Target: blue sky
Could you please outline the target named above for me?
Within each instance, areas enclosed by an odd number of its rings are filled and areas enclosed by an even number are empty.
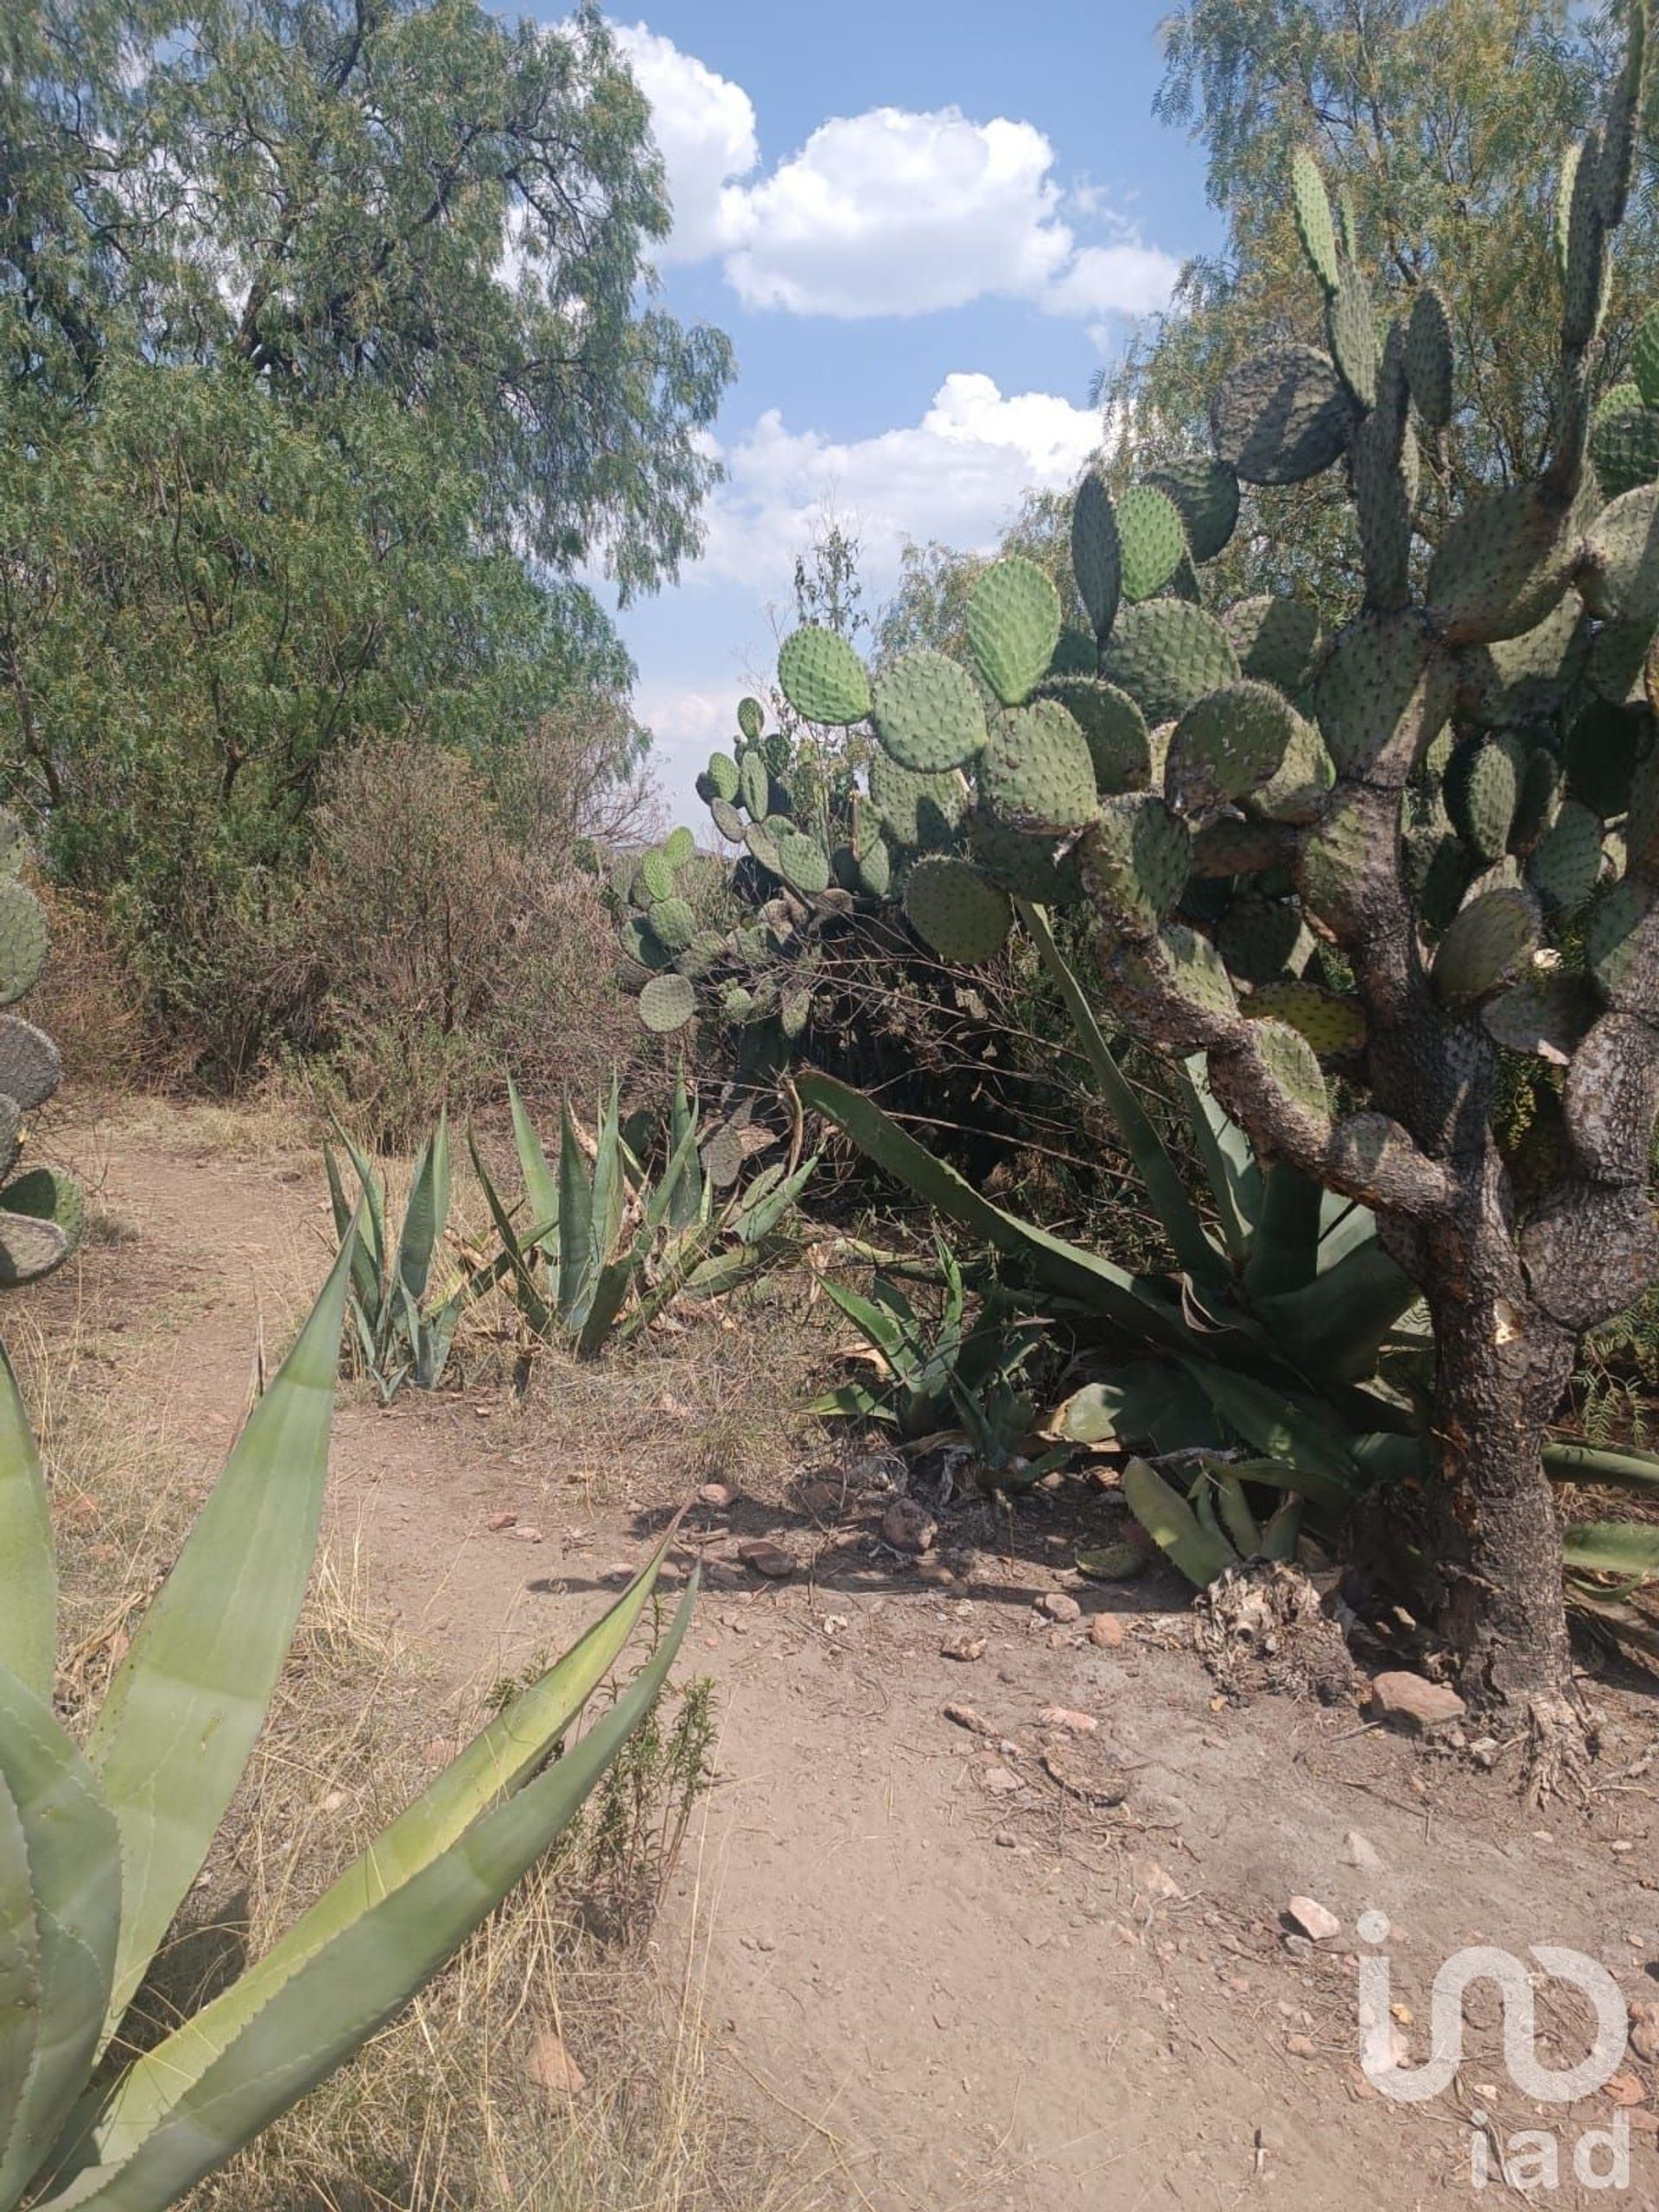
[[[626,612],[620,626],[639,667],[637,708],[656,732],[657,767],[673,811],[696,818],[689,784],[712,746],[728,739],[736,697],[775,652],[772,610],[786,606],[793,555],[828,504],[862,539],[868,601],[890,586],[905,537],[988,545],[1027,483],[1069,484],[1099,433],[1086,397],[1092,372],[1121,347],[1135,316],[1162,303],[1180,260],[1217,243],[1198,149],[1153,119],[1162,4],[1033,0],[1015,10],[976,0],[845,0],[836,9],[658,0],[646,16],[612,18],[652,110],[677,215],[659,270],[664,300],[683,318],[715,321],[733,337],[739,368],[715,432],[728,479],[710,502],[709,549],[678,586]]]

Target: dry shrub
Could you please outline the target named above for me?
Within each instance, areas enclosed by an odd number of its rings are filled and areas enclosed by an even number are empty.
[[[146,1020],[140,989],[94,902],[32,876],[31,882],[46,909],[51,932],[51,957],[23,1012],[52,1035],[62,1055],[66,1088],[92,1097],[165,1083],[174,1072]]]
[[[296,1044],[315,1057],[312,1084],[378,1144],[409,1144],[423,1135],[442,1102],[461,1111],[500,1091],[507,1071],[531,1092],[593,1088],[602,1071],[629,1058],[639,1039],[631,1007],[613,982],[609,927],[594,882],[576,867],[568,839],[527,846],[507,834],[482,772],[466,758],[410,741],[365,749],[341,761],[316,821],[316,848],[296,899],[276,987],[294,1009],[286,1026]]]

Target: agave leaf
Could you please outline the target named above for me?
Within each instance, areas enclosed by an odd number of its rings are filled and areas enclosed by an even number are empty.
[[[1044,909],[1016,899],[1014,905],[1061,996],[1103,1101],[1113,1118],[1180,1268],[1202,1288],[1212,1294],[1230,1292],[1233,1280],[1225,1256],[1205,1229],[1169,1152],[1114,1058],[1078,979],[1056,944]]]
[[[823,1280],[824,1292],[884,1356],[898,1380],[912,1389],[916,1389],[920,1376],[916,1346],[910,1332],[881,1306],[825,1276]]]
[[[659,1691],[683,1636],[696,1594],[696,1579],[652,1660],[612,1709],[562,1758],[477,1818],[445,1849],[346,1925],[276,1987],[208,2066],[178,2096],[123,2164],[88,2166],[40,2203],[39,2211],[161,2212],[305,2094],[394,2015],[499,1903],[577,1812]]]
[[[1659,1488],[1659,1457],[1628,1446],[1607,1447],[1552,1440],[1545,1443],[1542,1454],[1545,1468],[1553,1479],[1582,1484],[1638,1489]]]
[[[781,1179],[767,1193],[751,1192],[741,1205],[732,1227],[741,1243],[746,1246],[756,1245],[772,1234],[785,1215],[792,1210],[818,1164],[820,1155],[813,1154],[785,1179]]]
[[[240,1778],[289,1649],[314,1560],[324,1491],[342,1314],[352,1253],[341,1251],[302,1332],[265,1395],[257,1402],[167,1581],[151,1604],[111,1683],[87,1744],[88,1760],[115,1816],[121,1840],[123,1913],[107,2031],[112,2032],[203,1862]]]
[[[442,1109],[435,1133],[423,1144],[414,1171],[394,1261],[393,1274],[414,1307],[418,1308],[426,1294],[433,1257],[449,1211],[450,1175],[447,1111]]]
[[[1344,1442],[1280,1391],[1249,1376],[1206,1363],[1187,1360],[1181,1364],[1226,1422],[1260,1452],[1291,1461],[1301,1473],[1323,1477],[1356,1496],[1363,1486],[1360,1471]]]
[[[367,1157],[352,1137],[336,1122],[335,1129],[350,1158],[365,1201],[364,1217],[356,1220],[359,1236],[365,1246],[372,1275],[372,1302],[377,1321],[383,1293],[386,1245],[384,1184]]]
[[[1562,1550],[1565,1565],[1582,1572],[1624,1577],[1637,1584],[1659,1573],[1659,1527],[1629,1523],[1592,1522],[1571,1525],[1563,1532]]]
[[[1357,1381],[1373,1374],[1384,1342],[1402,1315],[1421,1295],[1417,1287],[1374,1236],[1356,1241],[1344,1256],[1304,1286],[1255,1300],[1255,1315],[1295,1365],[1312,1378]]]
[[[671,1227],[679,1230],[691,1226],[699,1217],[702,1197],[702,1162],[695,1143],[699,1116],[696,1102],[688,1096],[683,1068],[677,1075],[671,1115],[670,1144],[671,1155],[678,1157],[688,1127],[692,1133],[692,1147],[671,1191],[668,1217]]]
[[[576,1349],[579,1357],[595,1357],[603,1348],[636,1278],[641,1274],[671,1208],[674,1193],[689,1159],[696,1159],[696,1122],[686,1123],[661,1181],[647,1202],[639,1230],[628,1249],[607,1261],[601,1268],[588,1313],[579,1335]]]
[[[1244,1270],[1244,1288],[1253,1301],[1279,1294],[1293,1293],[1313,1282],[1318,1273],[1320,1219],[1324,1192],[1319,1184],[1285,1160],[1275,1160],[1268,1166],[1264,1178],[1262,1202]]]
[[[1243,1559],[1255,1558],[1262,1549],[1262,1535],[1236,1473],[1223,1463],[1212,1468],[1217,1511],[1227,1535]]]
[[[861,1385],[844,1385],[820,1395],[803,1409],[807,1417],[876,1420],[888,1425],[897,1425],[897,1417],[892,1408]]]
[[[512,1277],[515,1298],[527,1325],[537,1337],[545,1337],[550,1333],[550,1309],[528,1264],[526,1254],[546,1246],[542,1240],[532,1236],[521,1243],[479,1150],[474,1134],[469,1128],[467,1140],[473,1166],[503,1248],[500,1260],[505,1262],[505,1271]],[[530,1191],[530,1177],[526,1173],[526,1190],[532,1219],[537,1216],[537,1195]]]
[[[3,1772],[0,1768],[0,2145],[12,2141],[24,2094],[35,2062],[41,2021],[40,1931],[36,1920],[22,1821]],[[94,2008],[101,2023],[102,2004]]]
[[[677,1517],[639,1577],[562,1658],[513,1700],[328,1889],[267,1955],[156,2049],[137,2059],[120,2078],[98,2116],[88,2152],[103,2164],[119,2164],[273,1993],[349,1925],[448,1851],[487,1807],[524,1786],[608,1674],[639,1624],[678,1529]]]
[[[1294,1563],[1304,1513],[1304,1500],[1299,1494],[1293,1494],[1286,1497],[1272,1516],[1262,1533],[1260,1554],[1270,1562]]]
[[[1248,1137],[1226,1114],[1211,1090],[1206,1065],[1201,1054],[1187,1059],[1175,1073],[1197,1148],[1209,1185],[1227,1250],[1237,1262],[1248,1258],[1251,1236],[1262,1202],[1262,1176]]]
[[[35,1441],[10,1358],[0,1345],[0,1667],[9,1668],[36,1696],[49,1703],[54,1678],[57,1585],[48,1500]]]
[[[1075,1442],[1089,1444],[1115,1441],[1165,1454],[1188,1449],[1220,1448],[1227,1440],[1207,1400],[1185,1384],[1179,1366],[1164,1363],[1131,1362],[1077,1390],[1057,1408],[1046,1425]]]
[[[556,1300],[560,1316],[568,1326],[577,1326],[579,1310],[585,1310],[586,1288],[590,1260],[594,1206],[593,1184],[577,1135],[567,1096],[562,1103],[562,1123],[558,1191],[559,1250]]]
[[[539,1138],[511,1077],[508,1090],[515,1143],[531,1219],[548,1224],[543,1235],[531,1241],[540,1249],[550,1272],[549,1295],[557,1301],[560,1257],[559,1227],[561,1192],[560,1179],[555,1176]]]
[[[9,2128],[0,2139],[0,2206],[14,2206],[54,2139],[92,2063],[108,2007],[122,1905],[122,1877],[117,1824],[85,1760],[46,1702],[6,1669],[0,1667],[0,1775],[28,1863],[26,1891],[35,1931],[34,1974],[39,1992],[28,2072]],[[13,2066],[29,2025],[8,2019],[0,2027]],[[12,1917],[10,1875],[0,1892],[0,1916]]]
[[[1236,1555],[1225,1540],[1205,1530],[1188,1503],[1147,1461],[1135,1457],[1127,1463],[1121,1478],[1124,1497],[1135,1516],[1184,1575],[1198,1588],[1205,1587],[1228,1568],[1237,1564]]]
[[[1136,1280],[1111,1263],[992,1205],[952,1169],[932,1155],[863,1094],[823,1074],[810,1071],[799,1078],[798,1088],[804,1103],[829,1117],[884,1170],[906,1184],[934,1209],[1020,1262],[1048,1287],[1151,1341],[1175,1349],[1192,1348],[1196,1341],[1176,1309],[1147,1292]]]

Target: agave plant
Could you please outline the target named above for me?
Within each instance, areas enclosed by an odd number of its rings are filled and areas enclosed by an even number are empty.
[[[576,1646],[503,1712],[253,1967],[211,2003],[118,2071],[101,2063],[207,1857],[261,1726],[296,1628],[318,1538],[339,1343],[353,1255],[348,1243],[282,1370],[254,1408],[177,1561],[136,1633],[83,1746],[53,1713],[56,1587],[45,1484],[13,1373],[0,1357],[0,2209],[29,2202],[41,2212],[161,2212],[294,2103],[385,2024],[507,1893],[574,1815],[658,1692],[684,1631],[691,1595],[626,1693],[571,1747],[554,1755],[641,1618],[664,1552]]]
[[[741,1182],[742,1150],[727,1127],[700,1153],[700,1117],[682,1077],[677,1077],[670,1113],[667,1162],[654,1183],[623,1134],[615,1077],[596,1121],[590,1162],[567,1099],[563,1109],[556,1173],[515,1085],[509,1084],[515,1146],[524,1189],[516,1206],[506,1204],[471,1136],[471,1154],[503,1249],[499,1263],[532,1339],[567,1344],[579,1357],[590,1358],[641,1333],[677,1297],[705,1298],[726,1294],[772,1265],[785,1248],[779,1232],[817,1166],[817,1155],[791,1168],[780,1162]]]

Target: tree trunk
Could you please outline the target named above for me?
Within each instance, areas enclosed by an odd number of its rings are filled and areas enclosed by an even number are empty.
[[[1541,1463],[1541,1443],[1571,1374],[1575,1338],[1527,1297],[1508,1235],[1489,1224],[1458,1256],[1443,1252],[1429,1279],[1437,1357],[1433,1428],[1440,1478],[1430,1500],[1440,1626],[1458,1661],[1459,1689],[1474,1712],[1490,1711],[1501,1731],[1519,1725],[1526,1732],[1527,1786],[1535,1802],[1584,1778],[1592,1737],[1590,1717],[1574,1683],[1564,1599],[1561,1547],[1554,1497]]]

